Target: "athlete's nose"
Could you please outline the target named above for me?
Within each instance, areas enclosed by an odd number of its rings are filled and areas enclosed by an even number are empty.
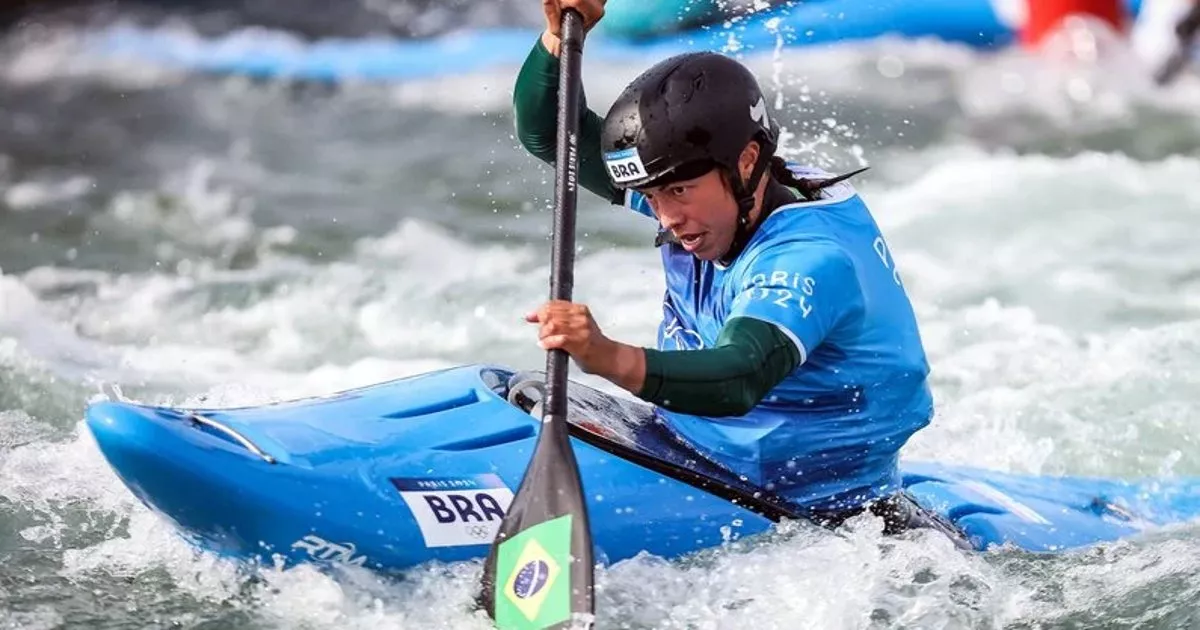
[[[673,212],[668,204],[660,204],[657,213],[660,223],[664,229],[675,231],[682,227],[686,222],[686,218],[682,212]]]

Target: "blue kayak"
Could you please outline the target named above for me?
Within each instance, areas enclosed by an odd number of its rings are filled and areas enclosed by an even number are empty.
[[[89,406],[86,421],[107,461],[138,499],[175,523],[185,537],[203,549],[233,558],[270,563],[348,563],[388,572],[435,560],[451,562],[484,557],[533,453],[538,427],[518,374],[500,366],[466,365],[312,399],[233,409],[182,409],[106,401]],[[570,424],[599,562],[614,563],[643,551],[670,559],[763,532],[796,511],[761,489],[749,486],[683,446],[645,407],[572,382]],[[1029,476],[911,461],[902,466],[906,490],[917,502],[956,524],[977,550],[1003,544],[1037,552],[1056,551],[1134,535],[1149,528],[1191,519],[1200,514],[1200,480],[1129,481]]]
[[[91,36],[86,44],[90,53],[103,57],[128,58],[192,70],[267,78],[286,78],[332,82],[348,80],[397,81],[440,77],[519,65],[538,37],[538,29],[513,28],[464,30],[432,38],[416,39],[331,39],[312,43],[278,32],[245,31],[211,40],[170,30],[119,27]],[[1013,42],[1017,33],[997,8],[1003,0],[821,0],[782,4],[760,12],[716,24],[634,38],[621,35],[635,29],[620,22],[620,15],[613,16],[611,28],[602,22],[588,40],[586,58],[611,62],[639,62],[694,50],[716,50],[739,54],[771,52],[778,46],[793,48],[886,37],[933,38],[983,49],[1001,48]],[[1142,0],[1127,0],[1130,10],[1136,14]],[[680,6],[680,0],[661,4],[668,9]],[[653,20],[668,23],[659,10]]]

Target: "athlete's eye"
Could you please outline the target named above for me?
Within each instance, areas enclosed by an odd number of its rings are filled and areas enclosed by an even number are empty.
[[[674,197],[679,197],[683,196],[687,192],[687,188],[683,186],[673,186],[668,189],[668,194]]]

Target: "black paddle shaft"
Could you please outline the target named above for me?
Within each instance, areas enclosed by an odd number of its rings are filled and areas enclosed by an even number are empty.
[[[574,280],[575,234],[578,176],[578,134],[580,118],[579,111],[581,88],[579,78],[584,35],[582,16],[575,9],[565,9],[561,29],[560,68],[556,164],[555,204],[550,282],[552,300],[572,300]],[[554,422],[566,419],[569,356],[564,350],[557,349],[547,352],[547,386],[545,412]]]
[[[559,349],[547,353],[547,386],[541,426],[533,454],[485,561],[480,602],[501,628],[541,628],[590,627],[594,608],[594,582],[593,553],[589,519],[579,470],[569,435],[567,381],[569,355]],[[578,168],[578,134],[581,97],[580,64],[584,34],[581,14],[569,8],[562,14],[555,204],[551,266],[551,299],[568,300],[572,298]]]

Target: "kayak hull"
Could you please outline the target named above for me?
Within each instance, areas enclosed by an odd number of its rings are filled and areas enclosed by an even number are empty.
[[[271,564],[344,562],[386,571],[402,570],[430,561],[455,562],[483,557],[523,476],[536,440],[539,421],[506,399],[511,371],[499,366],[467,365],[317,398],[235,409],[178,409],[108,401],[88,407],[87,425],[112,469],[142,502],[174,523],[182,535],[201,548],[222,555]],[[745,484],[685,448],[644,406],[571,384],[573,444],[588,505],[597,562],[613,563],[643,552],[670,559],[764,532],[779,518],[796,515],[796,510]],[[903,464],[906,490],[920,503],[957,524],[977,549],[1006,544],[1033,551],[1055,551],[1133,535],[1152,527],[1193,518],[1200,513],[1200,484],[1187,480],[1136,483],[1113,480],[1034,477],[928,463]]]

